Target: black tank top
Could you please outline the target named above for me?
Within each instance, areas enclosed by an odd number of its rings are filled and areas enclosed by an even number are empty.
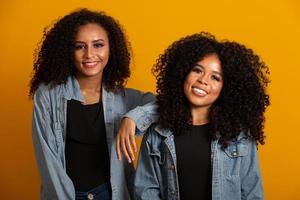
[[[180,194],[180,199],[187,200],[211,200],[211,181],[212,177],[211,168],[211,157],[210,159],[211,151],[211,129],[209,124],[204,125],[192,126],[188,130],[181,134],[175,137],[175,141],[177,162],[178,177]]]
[[[109,181],[110,173],[109,155],[108,151],[102,103],[98,103],[89,105],[84,105],[80,102],[75,100],[69,100],[67,107],[67,130],[65,151],[66,161],[66,172],[73,182],[76,191],[86,192],[105,182]]]

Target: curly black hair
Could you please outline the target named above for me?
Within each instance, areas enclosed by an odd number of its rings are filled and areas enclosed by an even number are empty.
[[[76,74],[76,68],[74,64],[74,41],[79,27],[90,23],[94,23],[104,28],[108,35],[110,50],[109,59],[103,73],[103,80],[108,90],[114,91],[117,89],[124,88],[127,79],[130,75],[130,70],[129,68],[131,56],[131,47],[126,37],[124,30],[118,21],[102,12],[91,11],[87,9],[79,9],[67,15],[60,19],[48,30],[50,28],[45,28],[41,44],[37,48],[34,55],[34,62],[33,75],[30,84],[29,96],[33,96],[38,87],[41,83],[54,85],[66,83],[68,76]]]
[[[224,149],[231,140],[236,138],[242,131],[247,131],[250,135],[257,143],[264,144],[264,113],[266,108],[270,103],[268,94],[266,94],[266,89],[269,83],[269,69],[262,60],[251,50],[242,45],[235,42],[225,41],[218,41],[212,34],[201,32],[180,39],[169,46],[159,58],[151,70],[157,79],[157,100],[159,107],[158,111],[160,115],[159,123],[162,127],[171,129],[174,134],[181,134],[191,126],[192,122],[192,117],[188,100],[185,96],[183,89],[184,82],[188,74],[198,61],[202,60],[207,55],[215,54],[220,58],[223,77],[223,86],[220,95],[210,108],[209,121],[212,126],[215,137],[220,136],[219,141]]]

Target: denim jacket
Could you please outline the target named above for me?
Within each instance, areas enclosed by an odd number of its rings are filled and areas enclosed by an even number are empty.
[[[42,183],[41,188],[41,199],[46,200],[71,200],[75,199],[75,192],[73,183],[66,172],[65,153],[67,104],[67,100],[72,99],[83,102],[84,98],[81,93],[78,81],[73,77],[69,77],[66,83],[54,87],[43,85],[39,87],[34,96],[34,105],[32,127],[33,143]],[[110,179],[112,191],[112,200],[126,200],[131,198],[133,190],[132,187],[133,182],[134,168],[132,164],[127,163],[126,159],[118,160],[116,155],[115,144],[115,139],[122,117],[127,116],[134,120],[139,131],[143,132],[150,126],[152,122],[157,120],[156,108],[154,95],[150,93],[144,93],[131,89],[124,89],[114,93],[106,90],[104,85],[102,92],[102,100],[104,112],[104,117],[111,170],[110,175]]]
[[[217,140],[213,140],[211,145],[212,179],[212,200],[259,200],[264,198],[257,154],[257,149],[255,141],[242,132],[236,140],[230,142],[227,148],[223,151]],[[176,152],[173,133],[170,130],[161,128],[159,125],[155,124],[148,129],[144,137],[142,142],[134,184],[135,195],[136,199],[151,200],[165,199],[172,200],[180,200],[179,189],[176,161]]]

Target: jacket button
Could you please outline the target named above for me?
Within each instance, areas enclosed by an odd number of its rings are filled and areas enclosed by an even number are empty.
[[[169,168],[170,169],[172,170],[176,167],[174,165],[170,165]]]
[[[88,194],[87,198],[88,196],[88,200],[93,200],[94,199],[94,195],[90,193],[91,194]]]
[[[237,152],[235,150],[233,153],[232,151],[232,156],[237,156]]]
[[[177,194],[177,193],[173,191],[172,190],[171,195],[176,196]]]

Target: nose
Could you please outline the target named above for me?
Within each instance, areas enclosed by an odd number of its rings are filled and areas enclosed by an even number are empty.
[[[91,47],[87,47],[85,53],[85,57],[88,58],[92,57],[93,55],[93,48]]]
[[[204,75],[200,77],[199,77],[197,81],[202,84],[204,85],[208,85],[207,77]]]

